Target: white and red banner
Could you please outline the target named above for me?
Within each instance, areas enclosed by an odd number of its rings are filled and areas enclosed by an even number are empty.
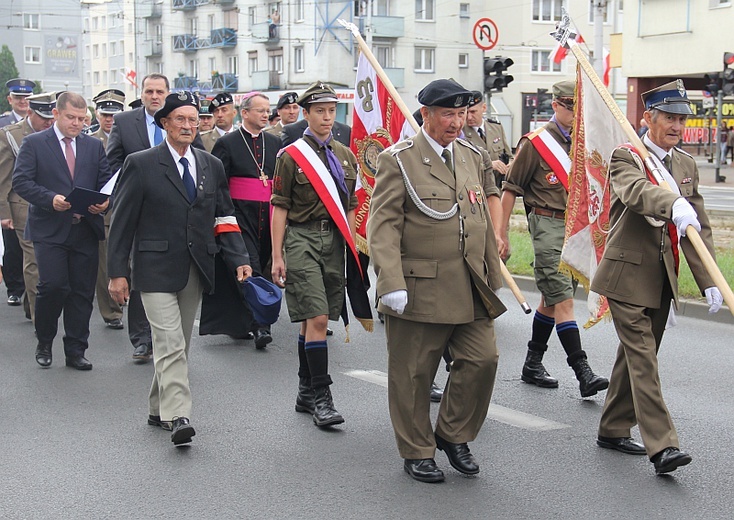
[[[130,84],[136,88],[139,88],[137,83],[136,82],[136,77],[137,75],[135,71],[126,67],[124,70],[125,71],[124,75],[124,79],[128,81]]]
[[[364,55],[360,54],[355,83],[354,110],[351,137],[351,148],[358,160],[360,168],[356,191],[358,202],[356,213],[357,247],[361,252],[368,254],[366,235],[366,226],[376,170],[377,157],[380,152],[400,140],[405,118],[378,76],[375,70]]]
[[[565,59],[569,52],[569,48],[563,46],[558,42],[556,46],[549,57],[553,63],[561,63]],[[576,36],[574,39],[578,45],[579,44],[584,43],[584,40],[580,33],[576,32]]]
[[[575,113],[571,158],[572,164],[569,180],[569,191],[566,218],[566,233],[561,258],[561,270],[572,274],[588,290],[603,254],[609,227],[610,186],[608,182],[609,164],[612,150],[627,141],[626,136],[587,75],[577,66]],[[585,327],[589,327],[601,320],[608,311],[608,304],[603,296],[590,292],[588,302],[590,318]]]

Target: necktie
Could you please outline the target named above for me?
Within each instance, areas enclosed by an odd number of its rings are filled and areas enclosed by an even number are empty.
[[[665,167],[668,171],[670,173],[672,173],[672,164],[671,157],[668,153],[663,159],[663,163]]]
[[[482,127],[478,127],[478,129],[477,131],[481,139],[484,140],[485,138],[485,136],[484,131]]]
[[[161,129],[158,125],[154,123],[154,146],[156,146],[160,144],[163,140],[162,130]]]
[[[443,158],[446,165],[453,174],[454,172],[453,164],[451,154],[450,150],[444,149],[441,155],[442,155]]]
[[[63,140],[65,144],[65,154],[67,165],[69,169],[70,175],[72,179],[74,178],[75,168],[75,157],[73,148],[71,144],[72,142],[72,138],[64,137]]]
[[[193,203],[196,198],[196,192],[195,183],[189,169],[189,162],[186,158],[182,157],[179,162],[182,164],[184,170],[183,179],[184,186],[186,190],[189,201]]]

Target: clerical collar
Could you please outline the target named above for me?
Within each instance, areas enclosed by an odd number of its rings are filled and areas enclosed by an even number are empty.
[[[244,131],[248,133],[253,139],[253,140],[258,138],[260,136],[261,132],[259,132],[256,134],[254,134],[248,130],[245,126],[246,125],[242,125],[240,128]]]

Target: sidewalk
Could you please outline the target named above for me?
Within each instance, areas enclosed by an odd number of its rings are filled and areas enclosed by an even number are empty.
[[[731,189],[734,197],[734,167],[732,167],[731,163],[727,165],[721,165],[720,170],[720,176],[724,176],[726,178],[725,182],[715,183],[715,163],[708,163],[708,158],[705,156],[694,156],[699,170],[700,178],[700,185],[710,187],[719,187]]]

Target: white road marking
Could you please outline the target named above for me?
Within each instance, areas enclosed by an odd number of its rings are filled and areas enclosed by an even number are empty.
[[[488,418],[507,425],[527,430],[538,431],[546,431],[570,428],[570,425],[564,424],[520,411],[515,410],[496,404],[491,404],[488,413]],[[344,373],[345,375],[387,388],[387,374],[383,372],[375,370],[351,370]]]

